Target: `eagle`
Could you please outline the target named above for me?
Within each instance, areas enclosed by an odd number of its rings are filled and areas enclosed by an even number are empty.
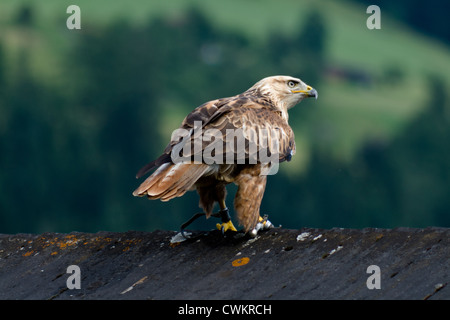
[[[258,230],[272,227],[270,221],[260,216],[260,207],[266,186],[267,176],[276,172],[279,162],[290,161],[295,152],[294,133],[288,122],[288,110],[304,99],[310,97],[318,98],[318,91],[297,78],[289,76],[270,76],[259,81],[243,93],[230,97],[213,100],[200,105],[185,117],[180,127],[173,132],[171,139],[164,151],[160,156],[143,167],[137,173],[136,178],[140,178],[154,170],[132,194],[136,196],[167,201],[184,195],[187,191],[196,190],[199,196],[199,205],[208,219],[212,216],[221,217],[222,223],[216,226],[223,232],[238,231],[233,224],[225,201],[227,193],[226,186],[231,183],[236,183],[237,189],[234,200],[234,207],[237,219],[244,232],[256,237]],[[218,213],[212,214],[216,201],[221,209]]]

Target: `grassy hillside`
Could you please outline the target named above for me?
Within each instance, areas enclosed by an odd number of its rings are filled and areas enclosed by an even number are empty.
[[[207,19],[219,28],[240,33],[255,41],[262,41],[276,31],[280,31],[287,35],[297,32],[303,25],[305,15],[314,9],[322,14],[327,27],[326,62],[329,66],[353,70],[368,75],[371,80],[371,85],[363,86],[327,74],[323,83],[311,84],[319,89],[320,98],[316,103],[308,102],[308,106],[316,109],[305,121],[295,118],[302,117],[302,112],[295,112],[291,121],[297,132],[299,146],[307,147],[310,143],[321,144],[340,158],[349,159],[358,145],[368,137],[387,139],[396,133],[428,100],[423,76],[432,73],[439,74],[450,83],[450,53],[447,47],[424,37],[394,21],[382,11],[382,30],[367,30],[365,7],[342,1],[338,2],[329,0],[320,2],[287,0],[279,1],[209,1],[191,0],[151,1],[137,0],[133,1],[81,0],[77,1],[82,13],[82,31],[70,31],[65,28],[66,7],[74,2],[67,0],[45,0],[35,1],[3,0],[0,6],[0,35],[9,59],[17,59],[19,51],[24,48],[32,50],[31,62],[36,75],[43,76],[43,81],[63,85],[65,76],[57,65],[63,62],[62,57],[68,54],[77,32],[93,30],[95,26],[109,23],[115,19],[127,19],[139,24],[161,15],[177,18],[186,9],[196,6],[206,15]],[[35,11],[35,21],[32,30],[24,30],[13,23],[17,17],[17,13],[24,3],[31,3]],[[401,73],[403,79],[396,83],[384,83],[383,78],[386,68],[393,68]],[[307,161],[307,149],[303,149],[303,155],[294,161]],[[297,61],[302,64],[309,61]]]
[[[360,65],[372,70],[377,70],[391,63],[396,63],[416,74],[439,70],[444,74],[450,74],[449,49],[418,34],[395,22],[382,12],[382,30],[367,30],[366,25],[367,15],[364,7],[351,2],[324,0],[319,3],[309,0],[298,1],[290,0],[273,1],[269,0],[256,1],[245,1],[233,0],[229,1],[173,0],[169,2],[137,0],[130,2],[124,1],[90,0],[80,0],[76,2],[81,7],[84,28],[96,23],[101,24],[108,23],[115,19],[127,18],[139,24],[162,14],[172,16],[180,15],[185,9],[195,6],[205,13],[212,22],[220,27],[243,33],[251,38],[261,40],[275,30],[288,34],[296,32],[301,26],[304,16],[312,9],[317,9],[326,17],[326,21],[331,30],[329,37],[329,59],[339,63]],[[74,1],[64,0],[3,0],[1,5],[0,20],[3,28],[10,23],[20,7],[25,3],[32,3],[36,12],[38,31],[61,32],[57,25],[65,28],[66,8]]]

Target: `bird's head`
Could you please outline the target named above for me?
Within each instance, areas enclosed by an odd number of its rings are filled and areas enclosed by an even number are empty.
[[[289,76],[272,76],[263,79],[258,82],[251,88],[248,90],[256,89],[263,95],[268,96],[277,107],[286,111],[294,106],[305,98],[314,97],[317,99],[318,93],[316,90],[299,79]]]

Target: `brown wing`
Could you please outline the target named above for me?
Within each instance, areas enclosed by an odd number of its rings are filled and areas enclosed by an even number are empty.
[[[207,127],[219,130],[224,138],[223,145],[223,152],[233,151],[235,159],[244,163],[254,164],[264,162],[269,158],[273,161],[283,162],[290,159],[295,152],[295,145],[294,134],[288,123],[276,112],[266,108],[248,104],[225,114]],[[239,139],[244,139],[239,146]],[[243,153],[242,145],[246,147]]]
[[[166,149],[165,154],[172,153],[187,162],[192,161],[209,164],[216,163],[235,163],[242,164],[246,163],[255,164],[263,161],[269,157],[273,162],[276,155],[276,161],[281,162],[290,159],[295,152],[294,133],[286,121],[281,117],[279,113],[247,98],[239,97],[220,100],[203,105],[192,112],[184,121],[182,127],[182,135],[174,138]]]

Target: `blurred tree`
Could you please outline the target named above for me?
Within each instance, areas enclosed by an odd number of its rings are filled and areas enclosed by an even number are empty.
[[[0,184],[3,188],[1,198],[3,212],[7,212],[6,221],[15,227],[30,228],[35,221],[37,212],[42,212],[42,208],[46,206],[45,200],[46,190],[44,189],[48,172],[46,164],[46,158],[49,152],[49,146],[50,134],[46,116],[43,95],[44,89],[37,84],[29,73],[27,52],[21,50],[18,60],[18,75],[14,82],[8,87],[8,92],[3,101],[5,107],[2,114],[9,118],[5,128],[1,129],[0,159],[2,171]]]
[[[7,165],[7,157],[5,153],[6,149],[6,142],[7,124],[9,117],[5,103],[6,101],[5,93],[8,91],[6,87],[6,79],[5,72],[6,65],[3,46],[3,43],[0,42],[0,108],[1,112],[0,116],[0,168],[5,168]],[[5,174],[5,170],[1,170],[0,173],[0,225],[8,225],[7,221],[8,219],[6,212],[8,212],[7,199],[5,199],[8,194],[5,190],[5,184],[2,183],[6,180]]]
[[[435,225],[450,226],[450,150],[447,145],[450,140],[449,102],[444,82],[436,76],[429,76],[429,95],[430,99],[427,103],[423,113],[410,123],[404,131],[392,144],[389,149],[390,157],[399,178],[399,212],[402,216],[403,224]]]
[[[0,97],[4,96],[3,95],[6,83],[6,72],[5,70],[6,66],[4,50],[3,43],[0,42]]]
[[[78,83],[80,91],[76,105],[81,107],[78,121],[82,125],[85,118],[93,123],[84,124],[92,130],[86,139],[93,140],[84,148],[80,148],[80,152],[92,152],[90,158],[84,160],[78,169],[82,172],[86,170],[90,174],[78,182],[87,188],[77,200],[83,203],[84,210],[76,210],[91,215],[88,210],[91,202],[98,201],[100,208],[96,212],[104,220],[109,228],[120,228],[125,219],[137,225],[142,217],[130,215],[126,218],[128,209],[135,207],[131,193],[136,183],[134,176],[140,166],[157,155],[163,149],[160,143],[159,127],[155,123],[162,112],[159,108],[157,90],[153,84],[160,79],[159,67],[151,57],[156,47],[150,34],[142,28],[132,27],[122,20],[103,30],[96,30],[91,33],[85,31],[73,54],[81,71],[79,75],[86,79]],[[89,176],[97,178],[92,180]]]
[[[320,76],[325,67],[326,41],[327,33],[324,18],[317,9],[309,13],[299,35],[295,40],[299,46],[299,51],[303,57],[302,63],[298,63],[304,69],[300,71],[300,74],[305,74],[311,83],[319,83]]]
[[[422,114],[412,121],[398,137],[389,143],[379,140],[368,141],[350,164],[340,163],[317,148],[313,148],[309,168],[305,175],[296,180],[288,179],[279,175],[270,178],[266,191],[268,196],[263,203],[263,210],[268,213],[273,212],[282,213],[282,217],[278,216],[272,221],[280,221],[284,226],[361,227],[383,227],[391,228],[401,226],[419,227],[434,226],[450,227],[450,151],[448,144],[450,133],[449,101],[444,81],[432,75],[429,79],[429,98]],[[269,201],[272,197],[278,201]]]
[[[29,4],[23,4],[18,11],[15,21],[17,24],[26,27],[31,27],[34,23],[35,16],[33,7]]]
[[[304,23],[299,33],[291,38],[280,34],[275,34],[270,37],[267,46],[268,58],[272,65],[279,70],[273,71],[277,74],[283,74],[298,75],[305,79],[308,79],[308,83],[317,85],[324,68],[326,49],[326,28],[324,20],[322,16],[318,10],[313,10],[307,15]]]

